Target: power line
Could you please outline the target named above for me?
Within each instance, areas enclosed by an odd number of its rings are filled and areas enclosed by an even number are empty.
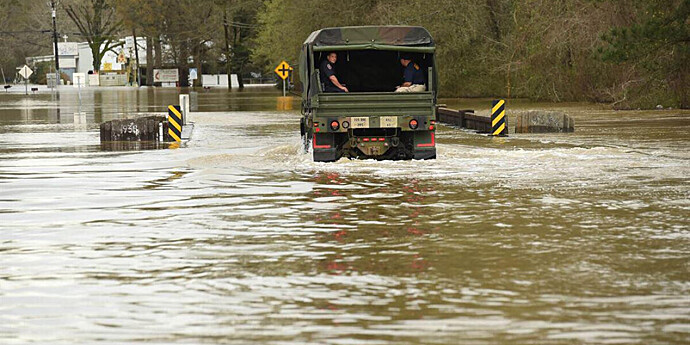
[[[11,35],[18,34],[37,33],[52,33],[52,30],[47,29],[45,30],[32,30],[12,31],[0,31],[0,34],[6,34]]]
[[[260,25],[254,24],[245,23],[230,21],[228,21],[229,26],[239,27],[244,28],[249,28],[260,27]]]

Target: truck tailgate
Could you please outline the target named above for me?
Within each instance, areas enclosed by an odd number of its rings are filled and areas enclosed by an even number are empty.
[[[435,112],[433,95],[431,92],[413,93],[397,93],[393,92],[379,93],[324,93],[317,95],[315,102],[312,106],[315,111],[315,115],[321,117],[336,116],[390,116],[401,115],[424,116],[433,116]]]

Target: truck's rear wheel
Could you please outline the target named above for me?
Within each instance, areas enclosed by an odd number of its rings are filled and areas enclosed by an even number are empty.
[[[301,118],[300,121],[300,128],[302,152],[304,153],[308,153],[311,145],[310,140],[311,142],[311,135],[312,133],[307,132],[306,119],[307,118]]]
[[[310,145],[307,135],[306,134],[301,136],[301,145],[302,153],[308,153]]]

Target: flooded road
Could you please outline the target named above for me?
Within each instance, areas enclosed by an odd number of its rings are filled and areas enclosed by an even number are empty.
[[[0,344],[149,343],[296,344],[682,344],[690,342],[690,112],[677,110],[612,112],[596,105],[508,102],[508,112],[529,109],[564,110],[576,118],[575,134],[512,135],[507,138],[493,138],[443,126],[438,129],[438,160],[391,162],[341,160],[333,164],[315,163],[300,151],[299,111],[276,111],[276,91],[249,89],[244,92],[211,91],[195,94],[198,105],[189,119],[197,124],[191,142],[178,150],[102,151],[97,124],[111,119],[163,112],[168,104],[177,104],[177,90],[143,90],[109,89],[83,92],[83,117],[73,116],[79,105],[75,91],[67,90],[58,95],[0,95]],[[451,107],[488,112],[489,100],[442,100]]]

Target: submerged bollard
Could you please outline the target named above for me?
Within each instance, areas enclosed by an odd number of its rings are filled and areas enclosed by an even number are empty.
[[[187,124],[188,116],[190,112],[190,96],[187,94],[180,94],[179,96],[180,112],[182,113],[183,117],[182,116],[183,122],[179,124],[183,126]]]
[[[492,105],[491,120],[491,136],[507,136],[507,123],[505,116],[505,100],[495,100]]]

